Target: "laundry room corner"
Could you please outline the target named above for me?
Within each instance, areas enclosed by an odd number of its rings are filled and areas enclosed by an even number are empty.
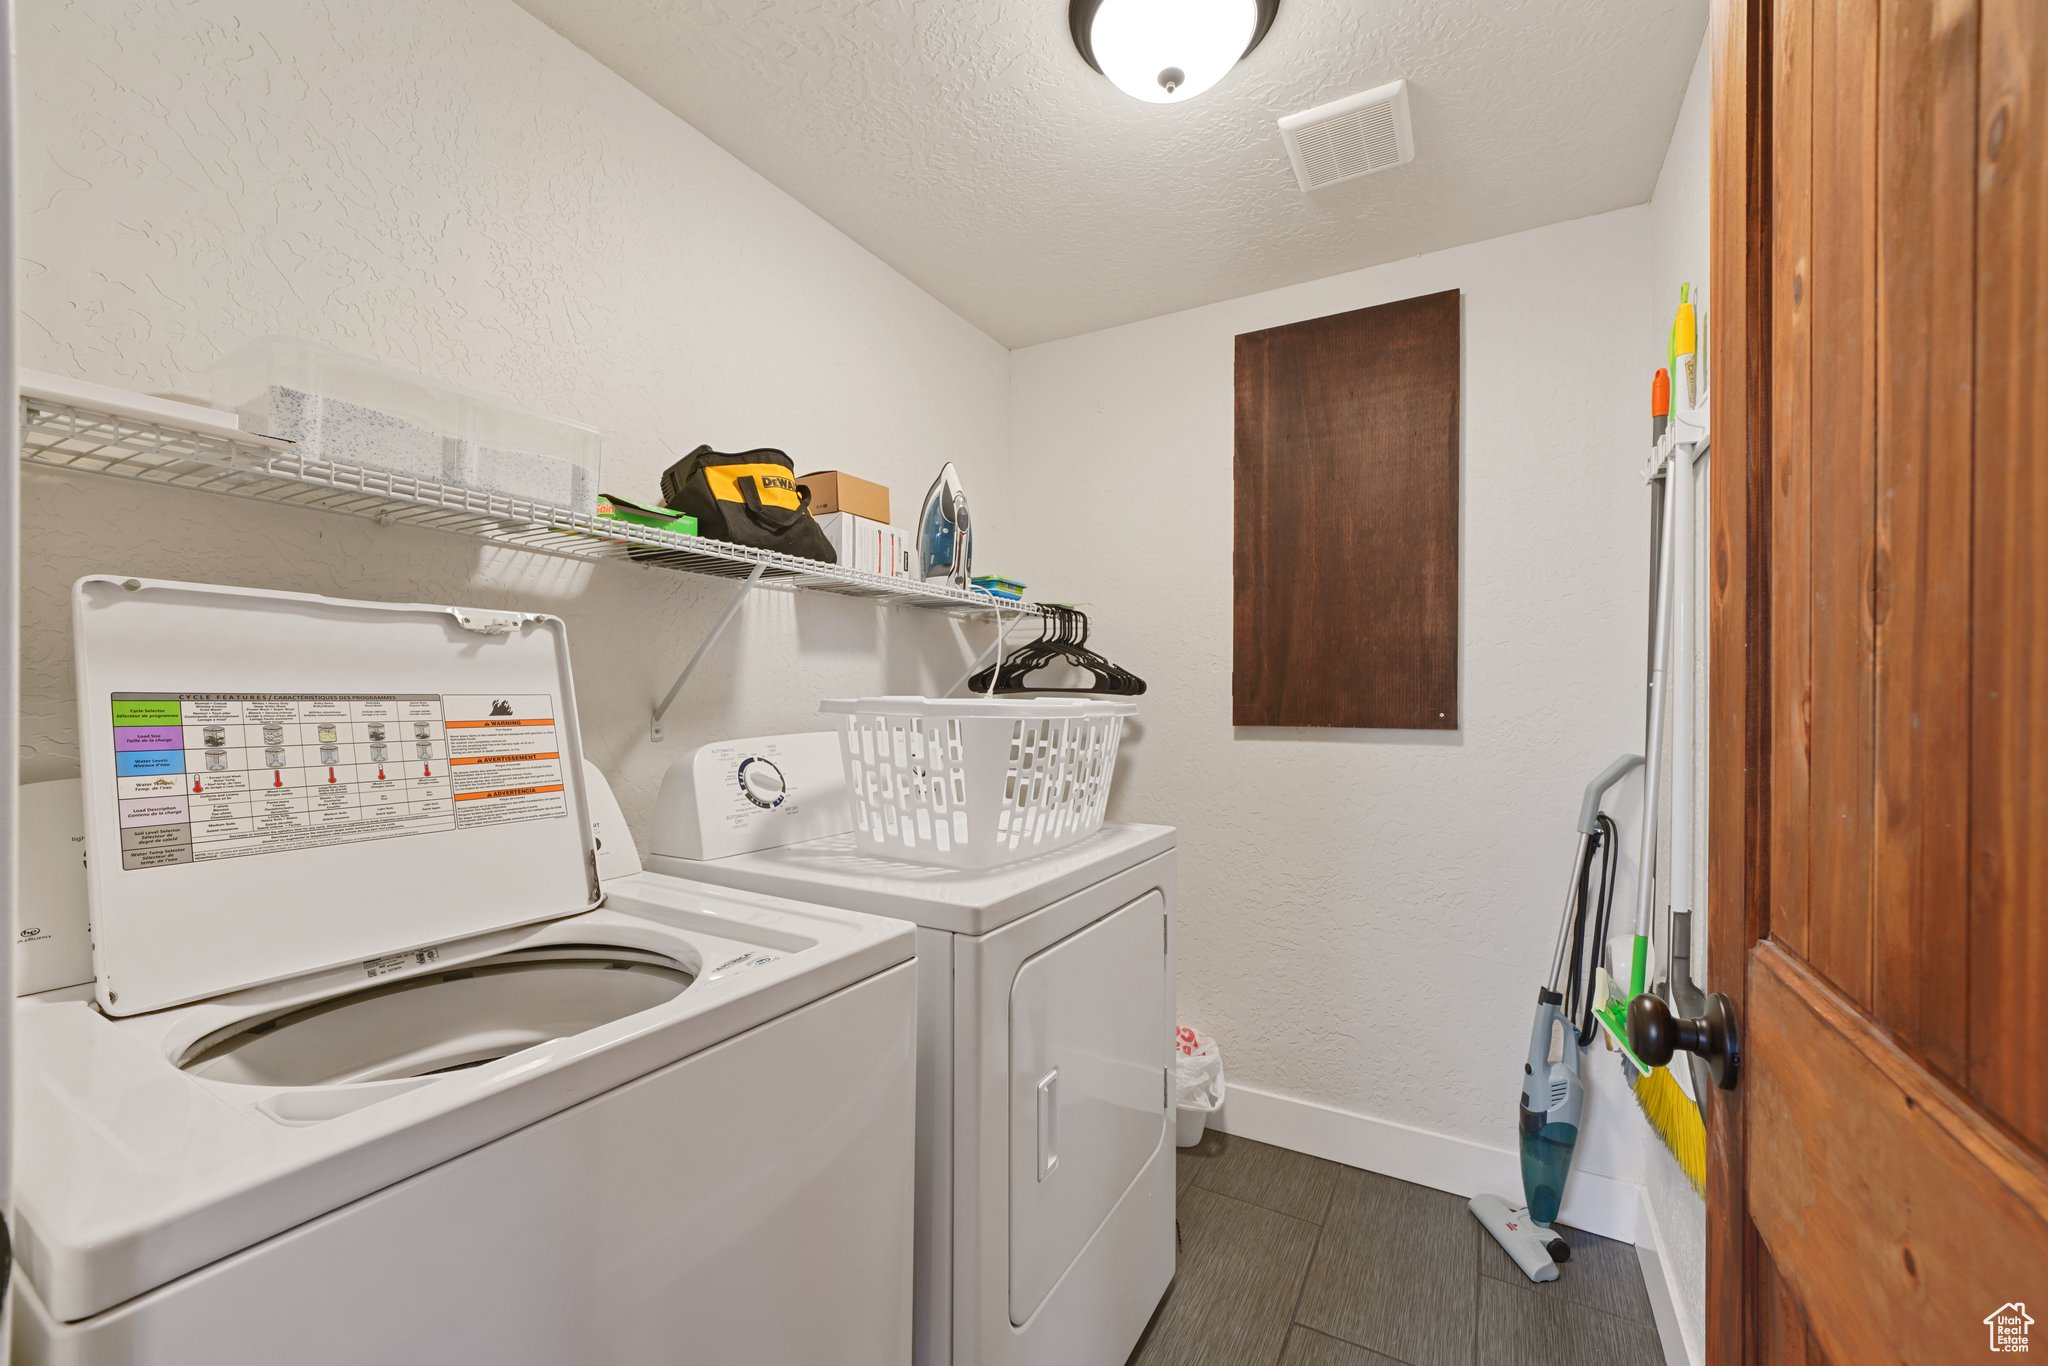
[[[1013,360],[1011,498],[1110,474],[1133,501],[1117,522],[1048,524],[1028,548],[1027,572],[1077,574],[1095,587],[1091,610],[1148,677],[1173,680],[1141,717],[1119,772],[1118,807],[1160,813],[1187,832],[1178,975],[1181,1016],[1222,1041],[1231,1091],[1221,1123],[1282,1145],[1297,1131],[1327,1134],[1324,1155],[1468,1193],[1516,1181],[1503,1095],[1524,1042],[1529,969],[1549,948],[1557,868],[1583,783],[1615,755],[1641,748],[1645,538],[1641,486],[1628,453],[1644,448],[1646,403],[1637,363],[1650,274],[1650,209],[1638,206],[1017,351]],[[1231,726],[1232,338],[1259,328],[1448,289],[1463,296],[1462,719],[1457,731],[1322,731]],[[1598,1230],[1632,1240],[1642,1164],[1635,1104],[1596,1049],[1577,1182],[1602,1211]],[[1632,829],[1640,785],[1625,779],[1614,810]],[[1629,850],[1617,899],[1627,905],[1635,874]]]

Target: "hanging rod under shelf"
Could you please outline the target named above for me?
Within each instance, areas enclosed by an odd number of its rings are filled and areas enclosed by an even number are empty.
[[[412,477],[324,460],[297,452],[290,443],[226,428],[156,419],[143,414],[26,394],[21,402],[21,456],[24,466],[111,477],[325,511],[389,525],[409,525],[552,556],[617,563],[872,599],[977,618],[1040,611],[1034,605],[999,601],[984,593],[860,571],[769,551],[629,524]]]

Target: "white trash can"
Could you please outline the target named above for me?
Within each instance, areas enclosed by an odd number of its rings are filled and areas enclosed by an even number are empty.
[[[1209,1118],[1223,1104],[1225,1085],[1220,1048],[1212,1038],[1188,1026],[1180,1026],[1176,1032],[1176,1145],[1181,1148],[1193,1147],[1201,1141]]]

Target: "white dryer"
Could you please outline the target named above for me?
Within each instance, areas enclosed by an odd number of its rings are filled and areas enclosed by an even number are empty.
[[[38,1366],[304,1366],[471,1361],[505,1364],[826,1361],[898,1366],[909,1354],[915,973],[908,925],[640,873],[616,815],[594,841],[589,807],[609,800],[584,778],[563,627],[551,617],[369,603],[132,579],[86,578],[76,588],[77,647],[95,982],[24,998],[17,1013],[15,1360]]]
[[[772,842],[792,807],[807,805],[806,826],[833,803],[834,736],[720,745],[673,768],[658,810],[648,868],[741,889],[915,921],[919,957],[916,1361],[921,1366],[1121,1366],[1173,1277],[1175,1254],[1172,1076],[1174,833],[1170,827],[1113,824],[1067,849],[994,870],[965,872],[878,859],[859,853],[849,833],[705,860],[673,852]],[[777,806],[745,782],[772,745]]]

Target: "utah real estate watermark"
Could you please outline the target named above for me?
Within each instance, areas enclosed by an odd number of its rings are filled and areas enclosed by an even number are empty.
[[[1994,1352],[2028,1352],[2028,1328],[2035,1321],[2027,1314],[2025,1303],[2009,1302],[1985,1317],[1983,1322],[1988,1328],[1990,1350]]]

